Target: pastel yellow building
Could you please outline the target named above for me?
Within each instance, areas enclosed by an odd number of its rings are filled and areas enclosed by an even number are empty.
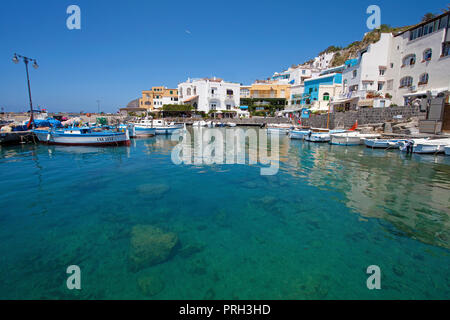
[[[153,87],[149,90],[142,90],[142,98],[139,99],[139,107],[144,108],[151,110],[160,109],[165,105],[174,104],[178,104],[178,89],[173,89],[167,88],[163,86],[159,86],[157,87]]]
[[[291,84],[281,84],[274,81],[257,81],[251,85],[249,89],[251,98],[284,98],[287,102],[290,97],[290,90]]]

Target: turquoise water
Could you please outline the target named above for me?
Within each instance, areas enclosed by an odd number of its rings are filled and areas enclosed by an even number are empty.
[[[276,176],[261,176],[259,165],[174,165],[170,157],[174,142],[164,136],[134,141],[131,147],[109,148],[64,147],[27,145],[0,148],[0,171],[2,179],[0,189],[0,299],[448,299],[450,295],[450,156],[407,156],[394,150],[384,151],[292,141],[283,136],[280,142],[280,169]],[[179,241],[166,261],[136,270],[130,270],[131,231],[135,226],[150,225],[177,235]],[[77,264],[81,269],[81,291],[69,291],[66,286],[66,267]],[[368,290],[366,269],[370,264],[381,267],[381,290]],[[151,278],[149,291],[143,290],[139,282]]]

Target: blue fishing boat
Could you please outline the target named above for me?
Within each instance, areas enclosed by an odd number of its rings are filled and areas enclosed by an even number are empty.
[[[130,140],[128,131],[123,132],[103,131],[98,132],[93,130],[91,127],[83,127],[79,128],[74,127],[66,129],[37,129],[33,130],[40,142],[43,143],[53,145],[82,146],[119,146],[123,145],[128,146],[130,145]]]

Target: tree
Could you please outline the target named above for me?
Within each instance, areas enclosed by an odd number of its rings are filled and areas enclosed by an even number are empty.
[[[434,18],[436,16],[432,13],[427,13],[422,17],[422,21],[425,22],[430,20]]]
[[[446,12],[450,11],[450,4],[448,4],[446,8],[441,9],[442,13],[446,13]]]

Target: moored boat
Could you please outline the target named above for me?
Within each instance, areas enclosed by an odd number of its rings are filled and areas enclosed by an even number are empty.
[[[194,127],[203,127],[207,126],[207,123],[203,120],[199,121],[194,121],[192,125]]]
[[[174,122],[168,123],[164,120],[159,119],[157,120],[153,120],[153,127],[154,127],[156,131],[156,135],[163,135],[172,134],[184,128],[184,125],[180,124],[175,124]]]
[[[142,119],[137,122],[131,124],[134,126],[135,136],[136,137],[151,137],[156,135],[156,130],[153,126],[153,120],[150,118],[145,117],[147,118]]]
[[[294,126],[290,124],[268,124],[267,127],[267,133],[271,133],[288,134],[293,128],[294,130]]]
[[[445,148],[450,145],[450,139],[436,139],[432,140],[428,139],[411,139],[411,140],[399,143],[399,147],[400,151],[404,152],[408,152],[408,142],[412,143],[412,152],[420,154],[434,154],[441,153],[445,152]]]
[[[39,129],[33,130],[40,142],[42,143],[54,145],[81,146],[116,146],[123,145],[130,146],[130,139],[128,129],[123,132],[102,131],[98,132],[94,131],[89,127],[83,127],[81,128],[73,128],[57,130],[51,130]]]
[[[343,145],[347,146],[360,145],[364,143],[365,139],[373,139],[378,138],[382,135],[378,134],[362,134],[358,132],[346,132],[342,133],[332,133],[331,136],[330,143],[336,145]]]
[[[446,146],[444,148],[445,155],[446,155],[450,156],[450,145]]]
[[[398,147],[400,142],[406,142],[406,140],[404,139],[365,139],[364,142],[365,145],[370,148],[381,148],[385,149],[390,148],[396,148]]]

